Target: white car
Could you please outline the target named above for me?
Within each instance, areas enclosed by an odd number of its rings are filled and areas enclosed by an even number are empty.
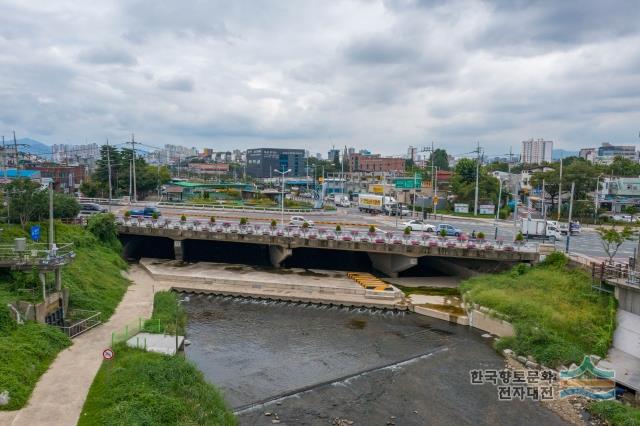
[[[302,227],[304,223],[307,223],[309,227],[313,227],[314,225],[313,221],[309,220],[307,220],[302,216],[293,216],[291,217],[290,218],[289,225]]]
[[[436,227],[435,225],[424,223],[422,220],[416,219],[415,220],[411,220],[403,223],[403,228],[409,227],[411,231],[436,232]]]

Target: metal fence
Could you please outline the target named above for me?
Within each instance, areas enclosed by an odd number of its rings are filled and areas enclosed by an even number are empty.
[[[67,312],[67,316],[65,319],[65,325],[62,326],[58,326],[68,337],[73,338],[97,326],[102,323],[101,318],[101,313],[97,311],[81,310],[71,310]]]
[[[157,334],[173,334],[173,330],[175,329],[175,324],[171,322],[168,323],[159,319],[152,319],[138,318],[138,320],[127,324],[119,330],[112,332],[111,341],[112,345],[123,342],[125,342],[139,333],[143,332]],[[141,344],[136,347],[143,347],[142,344],[143,343],[146,349],[146,340],[143,342],[142,339],[138,341]]]
[[[73,250],[73,243],[64,243],[59,245],[53,250],[49,249],[48,244],[42,243],[27,242],[24,247],[18,248],[16,244],[4,244],[0,245],[0,263],[10,263],[14,265],[53,266],[67,264],[76,256]]]

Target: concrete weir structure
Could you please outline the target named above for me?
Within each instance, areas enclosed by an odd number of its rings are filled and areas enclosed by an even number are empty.
[[[388,239],[383,242],[364,241],[336,236],[309,234],[304,235],[298,230],[284,232],[280,229],[259,233],[252,229],[250,232],[241,228],[221,229],[205,225],[143,226],[132,223],[118,225],[118,232],[124,244],[125,256],[135,251],[136,246],[145,245],[154,251],[164,244],[175,260],[183,260],[189,243],[195,241],[217,243],[226,243],[226,250],[235,250],[238,254],[248,246],[268,248],[268,257],[273,267],[279,267],[288,259],[295,256],[298,251],[312,253],[309,257],[322,256],[321,251],[331,251],[349,254],[367,254],[372,267],[390,277],[394,277],[426,260],[430,263],[461,276],[470,276],[476,271],[490,272],[507,269],[517,262],[534,263],[540,258],[536,251],[492,248],[470,247],[450,240],[440,241],[434,245],[407,239]]]

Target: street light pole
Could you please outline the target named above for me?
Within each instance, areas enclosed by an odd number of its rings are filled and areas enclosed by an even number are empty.
[[[284,211],[285,189],[285,175],[290,172],[291,172],[291,168],[285,171],[283,166],[283,171],[279,171],[275,169],[273,171],[281,175],[282,181],[281,205],[281,226],[285,227],[284,226]]]
[[[570,203],[569,209],[568,224],[567,235],[565,251],[567,253],[569,253],[570,240],[571,232],[572,210],[573,204],[574,190],[575,186],[575,182],[572,182],[571,186]]]

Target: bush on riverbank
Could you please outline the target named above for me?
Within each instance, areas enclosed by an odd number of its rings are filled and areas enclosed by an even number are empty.
[[[11,319],[7,305],[19,299],[31,301],[32,299],[41,300],[40,285],[32,278],[32,274],[6,271],[0,271],[0,393],[7,390],[11,399],[9,404],[0,408],[4,410],[20,409],[27,401],[38,379],[48,368],[60,351],[72,343],[59,329],[41,324],[31,323],[19,326]],[[55,228],[58,245],[67,242],[73,242],[76,258],[70,265],[63,267],[63,286],[70,288],[70,308],[102,311],[102,320],[107,320],[112,314],[127,288],[129,282],[120,274],[127,264],[121,260],[119,253],[110,245],[106,245],[98,241],[96,237],[79,226],[56,223]],[[18,225],[3,225],[0,241],[4,244],[11,244],[16,237],[30,237]],[[48,226],[43,223],[41,234],[46,241]],[[31,291],[25,292],[25,287]]]
[[[154,304],[152,318],[146,321],[144,325],[144,331],[154,333],[158,333],[175,334],[177,324],[178,335],[184,335],[184,331],[187,317],[182,305],[178,303],[179,297],[177,293],[169,291],[161,291],[154,294]]]
[[[566,262],[561,255],[553,255],[543,264],[529,268],[518,265],[510,271],[499,274],[474,277],[462,283],[461,288],[466,301],[486,307],[506,316],[516,329],[516,336],[501,338],[496,345],[498,349],[510,348],[522,355],[532,355],[537,361],[550,366],[580,362],[585,354],[594,354],[604,357],[609,349],[615,327],[616,302],[613,296],[600,293],[592,289],[590,277],[585,271],[571,270],[565,266]]]
[[[90,389],[82,411],[78,425],[197,425],[236,425],[237,421],[226,405],[219,391],[205,381],[201,372],[189,362],[180,356],[169,357],[161,354],[145,352],[141,350],[128,348],[123,345],[115,347],[115,357],[110,361],[104,361]]]
[[[640,409],[635,407],[620,403],[616,401],[599,401],[593,403],[588,406],[589,411],[607,422],[611,426],[632,426],[640,425]]]

